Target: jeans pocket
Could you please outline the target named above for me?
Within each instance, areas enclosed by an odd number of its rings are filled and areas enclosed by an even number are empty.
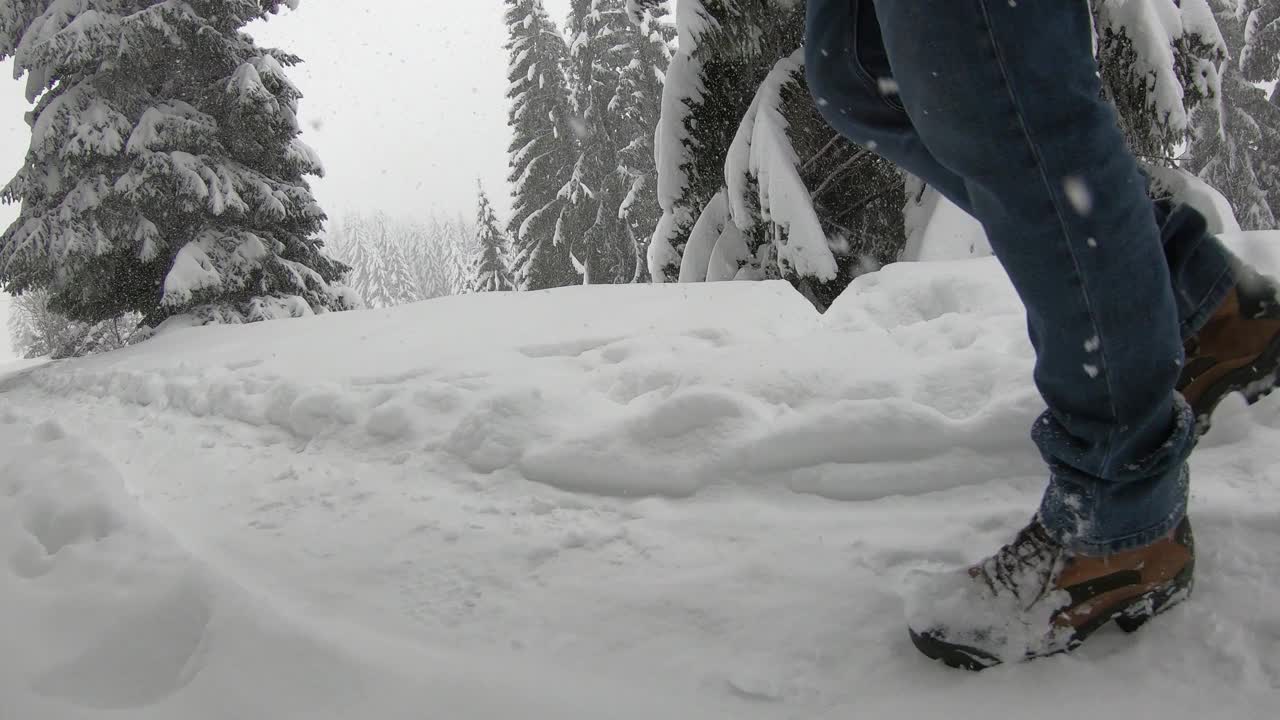
[[[849,0],[851,22],[849,63],[867,85],[888,105],[896,110],[903,111],[904,107],[898,93],[888,58],[873,0]]]

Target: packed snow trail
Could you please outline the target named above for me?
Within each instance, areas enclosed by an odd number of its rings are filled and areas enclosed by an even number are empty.
[[[1132,638],[1106,630],[1075,655],[972,675],[929,664],[909,645],[899,592],[913,571],[958,566],[993,550],[1029,519],[1045,473],[1026,433],[1041,405],[1029,380],[1032,358],[1019,305],[994,260],[896,265],[860,279],[825,317],[781,283],[575,288],[535,294],[466,296],[392,309],[248,326],[182,330],[107,356],[0,371],[0,718],[613,718],[1078,718],[1082,716],[1271,718],[1280,700],[1280,402],[1228,400],[1195,458],[1193,511],[1200,546],[1199,583],[1194,600]],[[1280,272],[1280,237],[1234,237],[1232,246],[1271,273]]]

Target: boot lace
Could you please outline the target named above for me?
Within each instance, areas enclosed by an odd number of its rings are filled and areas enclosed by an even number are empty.
[[[1041,524],[1037,521],[1022,530],[1014,541],[983,562],[977,569],[994,594],[999,595],[1010,594],[1019,599],[1024,607],[1029,607],[1047,595],[1051,588],[1053,579],[1063,553],[1062,547],[1048,536]]]

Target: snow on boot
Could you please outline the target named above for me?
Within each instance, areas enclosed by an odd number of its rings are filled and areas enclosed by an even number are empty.
[[[964,570],[930,576],[907,598],[907,618],[912,640],[921,653],[954,667],[978,671],[1003,663],[1027,660],[1072,651],[1112,619],[1126,632],[1133,632],[1152,618],[1188,598],[1193,583],[1194,546],[1190,521],[1186,519],[1166,537],[1146,547],[1105,556],[1075,555],[1051,538],[1037,519],[1022,531],[1016,540],[982,563]]]
[[[1246,267],[1242,271],[1240,281],[1200,333],[1186,343],[1187,357],[1178,387],[1191,405],[1197,419],[1197,431],[1201,436],[1209,429],[1211,416],[1220,402],[1232,392],[1241,392],[1250,405],[1273,391],[1280,367],[1280,290],[1274,281]]]

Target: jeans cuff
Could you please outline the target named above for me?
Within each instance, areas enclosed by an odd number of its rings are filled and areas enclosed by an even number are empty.
[[[1173,530],[1187,512],[1190,476],[1187,460],[1195,443],[1193,410],[1182,396],[1174,394],[1175,423],[1170,435],[1157,449],[1136,463],[1123,465],[1124,473],[1106,479],[1093,476],[1058,461],[1050,461],[1052,479],[1041,503],[1038,518],[1051,537],[1069,550],[1087,555],[1106,555],[1149,545]]]
[[[1102,539],[1090,537],[1059,528],[1055,529],[1045,520],[1043,510],[1038,518],[1050,536],[1070,552],[1087,556],[1105,556],[1148,546],[1168,536],[1184,519],[1188,510],[1188,493],[1180,493],[1181,499],[1165,517],[1152,526],[1117,537]],[[1189,471],[1184,467],[1178,482],[1184,486],[1189,485]]]

